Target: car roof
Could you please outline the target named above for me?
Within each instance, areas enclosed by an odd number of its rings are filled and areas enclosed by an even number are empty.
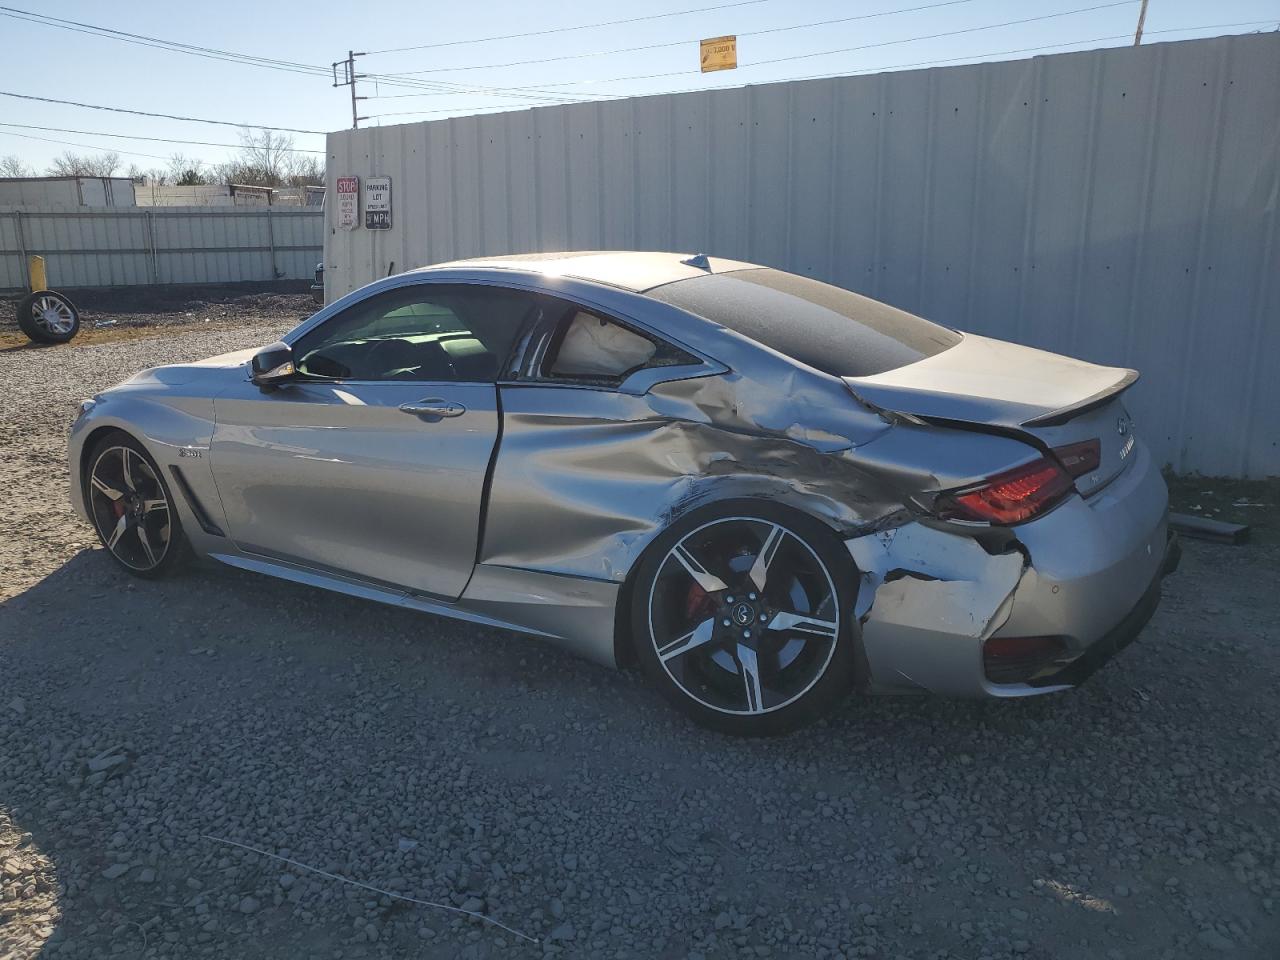
[[[415,272],[427,272],[439,269],[484,268],[540,273],[549,276],[561,276],[604,284],[639,293],[670,283],[695,277],[753,269],[761,269],[759,265],[698,254],[659,252],[605,251],[568,251],[562,252],[519,254],[468,259],[424,267]]]

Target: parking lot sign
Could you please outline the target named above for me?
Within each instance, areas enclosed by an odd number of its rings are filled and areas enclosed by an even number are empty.
[[[364,188],[365,223],[366,229],[390,229],[392,225],[391,194],[391,178],[388,176],[366,177]]]

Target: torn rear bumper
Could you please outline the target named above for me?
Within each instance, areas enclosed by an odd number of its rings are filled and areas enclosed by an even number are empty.
[[[1015,697],[1042,694],[1075,686],[1131,641],[1148,621],[1160,599],[1160,579],[1177,564],[1179,548],[1166,529],[1167,490],[1146,450],[1140,447],[1131,468],[1103,491],[1087,500],[1075,496],[1044,516],[1014,529],[1016,540],[1005,553],[991,554],[971,537],[914,523],[845,542],[862,576],[857,612],[869,692],[924,692],[963,697]],[[1021,638],[1052,639],[1055,649],[1010,681],[1006,671],[997,683],[989,675],[983,646],[995,637],[1015,645]]]

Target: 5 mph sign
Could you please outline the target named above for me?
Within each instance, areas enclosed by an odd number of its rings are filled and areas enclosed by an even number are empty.
[[[364,187],[365,229],[390,229],[392,225],[391,196],[391,178],[388,176],[366,177]]]

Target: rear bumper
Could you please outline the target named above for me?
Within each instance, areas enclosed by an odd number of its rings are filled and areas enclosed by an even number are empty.
[[[1000,555],[989,554],[968,537],[911,524],[897,531],[896,541],[877,554],[869,537],[847,542],[864,579],[859,604],[869,689],[875,692],[931,692],[954,696],[1003,698],[1035,695],[1074,687],[1134,639],[1159,605],[1161,578],[1176,567],[1180,549],[1167,528],[1167,489],[1149,454],[1140,444],[1128,469],[1104,490],[1086,500],[1076,495],[1041,518],[1015,528],[1016,547]],[[1052,638],[1055,646],[1044,658],[1013,674],[1019,682],[1004,682],[1011,674],[998,672],[1002,683],[989,678],[983,646],[991,639]]]
[[[1029,682],[1031,687],[1047,687],[1078,686],[1136,639],[1153,615],[1160,601],[1163,578],[1177,570],[1181,559],[1181,547],[1176,534],[1170,531],[1161,567],[1138,602],[1117,625],[1088,647],[1074,660]]]

